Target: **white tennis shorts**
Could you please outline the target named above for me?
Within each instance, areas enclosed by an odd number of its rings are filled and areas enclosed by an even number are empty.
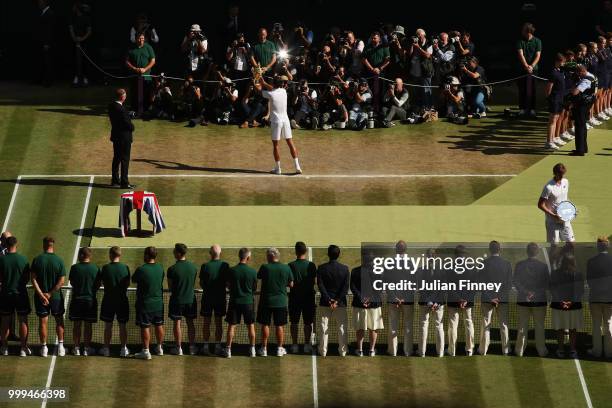
[[[277,141],[281,140],[281,136],[284,139],[292,139],[292,131],[290,123],[287,119],[286,121],[276,123],[274,122],[271,123],[271,131],[272,129],[271,137],[273,141]]]
[[[546,226],[547,242],[551,243],[568,242],[574,242],[575,240],[574,234],[572,226],[570,222],[563,223],[559,223],[552,220],[546,220],[545,224]]]

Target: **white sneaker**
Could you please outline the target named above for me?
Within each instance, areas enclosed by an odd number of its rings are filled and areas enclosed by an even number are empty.
[[[298,354],[299,352],[299,346],[297,344],[293,344],[291,347],[291,353],[294,354]]]
[[[127,346],[123,346],[120,351],[120,357],[128,357],[130,353],[129,348],[128,350]]]
[[[9,355],[8,351],[8,347],[3,347],[5,346],[1,347],[0,348],[0,355],[4,356],[8,356]]]
[[[85,347],[83,351],[83,356],[92,356],[96,355],[96,351],[95,348],[91,347]]]
[[[376,355],[376,351],[374,350],[370,350],[369,355],[371,357],[375,357]]]
[[[98,354],[105,357],[109,357],[110,355],[110,351],[108,347],[102,347],[98,352]]]
[[[171,354],[179,356],[182,356],[183,354],[182,347],[178,346],[174,348],[173,348],[171,352]]]
[[[189,354],[192,356],[197,355],[198,351],[198,349],[197,345],[190,345],[189,348]]]
[[[600,122],[594,117],[590,119],[588,123],[589,124],[592,126],[596,126],[601,125],[601,122]]]
[[[256,350],[255,346],[250,346],[249,349],[249,356],[253,358],[254,357],[256,357]]]
[[[151,360],[151,353],[148,351],[150,350],[142,350],[142,351],[135,354],[134,357],[137,359]]]
[[[163,356],[164,355],[163,346],[160,344],[159,343],[156,347],[156,349],[155,354],[159,356]],[[182,350],[181,351],[182,353]]]
[[[570,135],[574,136],[575,134],[575,127],[573,127],[567,131]]]
[[[223,356],[226,358],[231,358],[231,349],[229,347],[225,347],[223,350]]]
[[[47,345],[43,345],[40,350],[40,355],[43,357],[47,357],[48,355],[48,349]]]
[[[77,346],[76,345],[73,349],[72,354],[75,356],[79,356],[81,355],[80,350],[81,349]]]
[[[257,354],[261,357],[267,357],[267,349],[264,347],[260,347],[257,352]]]
[[[607,115],[612,117],[612,108],[607,108],[605,111],[605,112]]]
[[[569,141],[573,140],[574,138],[573,134],[572,136],[568,131],[566,131],[560,136],[562,140]]]
[[[295,171],[297,174],[301,174],[303,173],[301,167],[297,166]]]
[[[358,349],[355,350],[355,355],[359,357],[363,357],[363,351]]]
[[[481,112],[478,114],[480,114],[480,118],[484,118],[488,116],[487,115],[486,111]]]
[[[304,347],[304,353],[307,354],[312,354],[313,349],[311,345],[309,344],[305,344]]]
[[[466,356],[473,356],[473,350],[466,350]]]
[[[553,141],[556,145],[561,146],[563,146],[567,143],[564,141],[559,137],[558,137],[553,140]]]
[[[272,175],[273,174],[280,175],[283,173],[281,173],[281,169],[278,167],[276,167],[271,170]]]
[[[78,76],[75,76],[72,83],[75,86],[77,86],[79,82]]]
[[[83,84],[84,86],[88,86],[89,84],[88,78],[84,77],[83,80]]]
[[[66,354],[65,348],[63,344],[64,343],[59,343],[57,347],[57,353],[59,357],[64,357]]]
[[[281,357],[287,354],[287,352],[285,348],[283,347],[278,347],[277,350],[277,354],[275,354],[279,357]]]
[[[604,112],[600,112],[597,116],[597,119],[605,121],[610,119],[611,118],[607,116]]]
[[[26,346],[25,348],[21,348],[20,353],[20,357],[24,357],[28,356],[32,354],[30,348]]]
[[[587,123],[586,126],[587,130],[589,130],[593,129],[593,126],[591,124]]]
[[[560,148],[555,143],[551,143],[549,142],[545,144],[545,149],[552,150],[557,150]]]
[[[216,343],[214,353],[217,355],[221,355],[223,351],[223,348],[220,343]]]

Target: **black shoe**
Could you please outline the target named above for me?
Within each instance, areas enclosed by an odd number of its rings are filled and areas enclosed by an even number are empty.
[[[137,186],[135,185],[129,184],[128,184],[121,185],[121,188],[124,189],[133,189]]]
[[[573,151],[569,153],[569,156],[584,156],[585,154],[586,153],[575,151],[577,150],[573,150]]]
[[[111,188],[119,188],[121,187],[120,183],[116,182],[112,182],[111,184]]]

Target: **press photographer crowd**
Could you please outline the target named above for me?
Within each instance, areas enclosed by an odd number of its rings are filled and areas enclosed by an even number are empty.
[[[132,28],[126,34],[132,44],[123,61],[128,73],[120,77],[131,81],[129,106],[139,118],[185,121],[192,127],[213,123],[244,128],[265,126],[269,120],[269,106],[262,94],[261,78],[281,80],[288,93],[287,108],[292,128],[360,130],[437,120],[439,116],[459,125],[486,116],[495,84],[516,81],[519,93],[518,113],[505,112],[513,117],[536,117],[536,81],[545,81],[550,116],[549,129],[545,148],[553,150],[576,138],[575,156],[587,153],[586,130],[609,119],[612,112],[610,105],[612,80],[612,3],[604,0],[600,23],[595,27],[600,36],[587,44],[581,44],[555,56],[553,72],[541,74],[542,43],[533,24],[524,23],[516,44],[515,77],[488,84],[485,69],[480,63],[474,42],[468,31],[451,30],[433,33],[421,29],[409,30],[398,24],[383,24],[362,38],[349,28],[333,28],[323,35],[316,34],[301,22],[286,28],[278,21],[253,33],[239,32],[237,22],[238,6],[230,7],[226,43],[214,44],[209,41],[204,28],[196,23],[187,28],[182,44],[177,44],[176,57],[183,60],[184,72],[169,76],[157,69],[156,50],[161,37],[145,13],[139,13]],[[74,3],[70,33],[75,46],[75,67],[74,86],[88,86],[87,71],[93,67],[103,70],[88,56],[88,42],[92,31],[91,6],[81,0]],[[40,0],[41,24],[53,25],[53,11],[46,0]],[[43,45],[43,79],[45,75],[45,49]]]

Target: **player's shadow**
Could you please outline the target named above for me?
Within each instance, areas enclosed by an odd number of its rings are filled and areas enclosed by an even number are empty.
[[[40,108],[36,111],[43,112],[47,112],[67,114],[71,115],[88,116],[103,116],[107,115],[107,111],[106,107],[102,106],[86,106],[88,107],[78,108]]]
[[[77,236],[80,236],[84,238],[122,238],[121,231],[117,226],[117,228],[89,227],[85,227],[87,228],[73,230],[72,233]]]
[[[67,179],[36,178],[23,178],[19,180],[15,179],[6,179],[0,180],[0,183],[11,183],[15,184],[19,182],[20,185],[33,186],[50,186],[73,187],[89,187],[89,181],[78,181]],[[108,184],[96,183],[91,183],[92,188],[109,189],[116,189],[113,187]],[[85,179],[90,177],[88,176],[84,176],[82,177],[73,177],[76,178],[80,178]]]
[[[260,170],[252,169],[230,168],[225,168],[201,166],[194,166],[179,162],[141,158],[131,160],[134,162],[146,163],[156,167],[156,169],[177,171],[198,172],[223,173],[232,174],[269,174],[269,172]]]

